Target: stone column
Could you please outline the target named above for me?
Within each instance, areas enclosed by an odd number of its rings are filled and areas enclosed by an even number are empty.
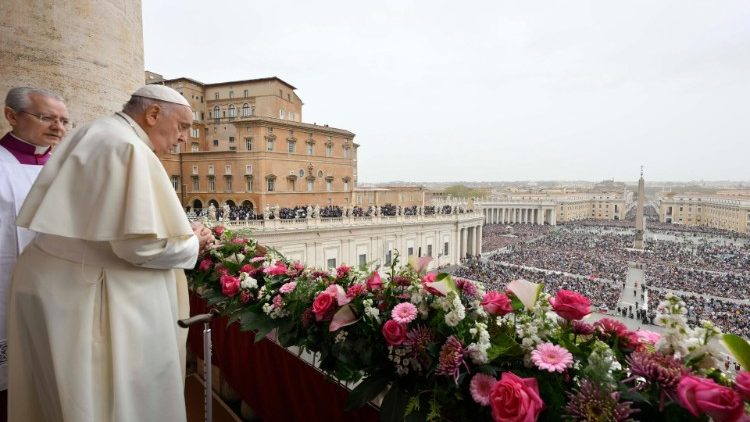
[[[32,3],[20,0],[8,0],[0,3],[0,72],[0,94],[3,98],[12,86],[33,86],[55,90],[65,98],[70,116],[77,126],[119,110],[136,88],[144,84],[144,68],[141,0],[104,1],[84,0]],[[5,119],[0,119],[0,134],[10,129]]]
[[[478,225],[477,229],[476,252],[477,254],[481,254],[482,250],[481,248],[482,242],[482,227]]]
[[[466,255],[466,247],[467,233],[467,229],[465,228],[461,228],[460,231],[460,258],[463,259]]]

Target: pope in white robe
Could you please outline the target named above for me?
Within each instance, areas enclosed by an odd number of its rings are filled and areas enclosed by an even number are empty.
[[[184,273],[174,268],[193,268],[199,249],[207,240],[205,232],[191,228],[162,164],[154,153],[164,154],[170,146],[185,137],[193,118],[188,104],[179,93],[164,86],[147,86],[137,90],[123,112],[101,119],[79,130],[57,150],[32,187],[16,223],[39,234],[19,258],[12,278],[9,321],[9,421],[185,421],[184,368],[185,333],[175,322],[188,313]]]

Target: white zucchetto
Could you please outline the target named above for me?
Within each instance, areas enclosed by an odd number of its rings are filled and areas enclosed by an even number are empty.
[[[143,86],[134,92],[132,95],[181,105],[191,107],[187,100],[177,91],[167,86],[155,84]]]

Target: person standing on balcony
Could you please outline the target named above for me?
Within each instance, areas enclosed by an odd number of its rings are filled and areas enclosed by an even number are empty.
[[[82,128],[58,148],[33,185],[18,216],[17,224],[38,234],[19,258],[11,283],[9,325],[9,421],[185,421],[184,368],[185,336],[175,322],[187,313],[187,294],[183,270],[194,266],[200,249],[212,240],[208,229],[200,225],[190,226],[159,157],[185,139],[193,121],[190,104],[176,91],[161,85],[148,85],[137,90],[119,113],[98,120]]]
[[[49,90],[29,87],[15,87],[8,91],[5,101],[4,114],[12,129],[0,139],[0,223],[0,303],[0,392],[0,411],[4,417],[7,389],[6,317],[8,290],[11,276],[18,256],[33,237],[32,233],[16,226],[15,219],[32,184],[49,158],[52,150],[63,138],[70,126],[70,120],[66,106],[61,96]]]

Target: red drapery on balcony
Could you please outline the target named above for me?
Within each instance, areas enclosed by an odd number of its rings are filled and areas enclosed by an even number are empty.
[[[366,422],[379,420],[378,412],[374,408],[366,407],[350,412],[343,411],[348,391],[278,345],[265,339],[256,345],[253,333],[240,331],[237,323],[227,327],[226,318],[220,317],[212,321],[213,363],[219,367],[223,378],[265,422],[284,422],[302,420],[351,421]],[[195,355],[203,358],[202,325],[198,324],[190,328],[187,345]],[[191,315],[205,313],[207,309],[205,302],[195,294],[190,295]]]

